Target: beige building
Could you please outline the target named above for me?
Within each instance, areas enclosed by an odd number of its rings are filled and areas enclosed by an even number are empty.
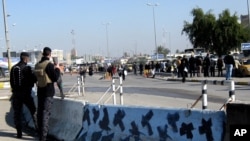
[[[63,61],[63,50],[54,49],[53,51],[52,49],[52,53],[51,56],[53,57],[57,57],[59,62],[62,61]]]

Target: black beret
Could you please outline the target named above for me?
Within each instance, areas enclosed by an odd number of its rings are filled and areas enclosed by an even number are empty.
[[[43,53],[47,52],[51,52],[51,49],[48,47],[44,47],[43,52]]]
[[[26,52],[21,52],[20,56],[24,56],[29,57],[29,54]]]

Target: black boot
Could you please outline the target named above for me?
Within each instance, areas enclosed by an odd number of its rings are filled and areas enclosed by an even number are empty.
[[[17,129],[17,138],[22,138],[22,130],[21,129]]]

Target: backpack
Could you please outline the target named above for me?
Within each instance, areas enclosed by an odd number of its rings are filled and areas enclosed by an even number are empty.
[[[35,69],[34,72],[37,78],[37,86],[40,87],[44,87],[48,84],[46,83],[50,83],[52,82],[50,78],[48,76],[45,70],[50,61],[48,60],[44,61],[42,63],[38,63],[35,65]]]

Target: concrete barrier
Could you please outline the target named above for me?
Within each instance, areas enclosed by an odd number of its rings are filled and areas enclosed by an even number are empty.
[[[77,136],[81,130],[82,126],[83,108],[83,103],[80,101],[71,100],[65,99],[63,100],[56,98],[55,97],[52,110],[51,117],[49,121],[49,134],[55,137],[60,140],[70,141],[74,141]]]
[[[80,101],[66,99],[62,100],[59,98],[54,98],[51,115],[49,122],[49,132],[48,134],[56,138],[56,139],[68,141],[74,141],[77,136],[81,130],[82,126],[83,108],[83,103]],[[28,126],[34,129],[34,124],[28,109],[24,105],[24,111],[23,109],[25,120],[25,122],[28,123]],[[38,97],[34,96],[35,102],[37,106],[37,98]]]
[[[87,140],[95,141],[104,140],[119,140],[123,141],[134,140],[157,140],[161,141],[170,140],[194,140],[192,141],[201,140],[223,140],[224,135],[225,115],[224,111],[197,110],[191,109],[166,109],[162,108],[142,107],[138,107],[114,106],[108,105],[102,106],[91,104],[84,106],[83,123],[82,129],[77,139],[78,141]]]

